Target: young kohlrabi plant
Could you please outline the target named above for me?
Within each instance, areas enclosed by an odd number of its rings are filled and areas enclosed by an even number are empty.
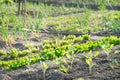
[[[64,72],[67,73],[68,72],[68,68],[65,66],[64,65],[60,65],[59,68],[59,70]]]
[[[105,53],[106,53],[107,57],[108,59],[109,57],[110,52],[114,45],[113,44],[105,43],[105,44],[101,46]]]
[[[69,51],[66,55],[66,56],[70,61],[70,67],[72,70],[73,63],[75,58],[74,57],[74,47],[71,46]]]
[[[89,67],[89,72],[91,75],[92,71],[92,67],[96,65],[97,64],[93,63],[93,55],[91,50],[89,53],[85,55],[86,61],[86,63]]]
[[[46,72],[49,67],[45,62],[42,62],[43,70],[42,68],[43,72],[43,80],[46,80],[45,76]]]
[[[56,58],[56,59],[55,63],[59,66],[59,70],[64,72],[67,73],[68,72],[68,68],[69,66],[65,59],[64,60],[61,56],[60,58]],[[67,64],[67,68],[65,65],[63,64]]]

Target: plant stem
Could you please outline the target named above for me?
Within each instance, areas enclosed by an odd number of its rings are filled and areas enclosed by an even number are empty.
[[[43,70],[43,80],[46,80],[45,76],[46,70]]]
[[[89,72],[91,75],[92,71],[92,66],[89,66]]]

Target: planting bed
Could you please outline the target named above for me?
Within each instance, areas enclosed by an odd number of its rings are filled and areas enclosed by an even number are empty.
[[[16,15],[17,8],[15,7],[16,3],[12,4],[1,4],[0,7],[0,64],[0,80],[120,80],[120,22],[120,10],[104,10],[100,8],[96,11],[89,9],[86,7],[82,8],[73,6],[66,7],[65,5],[60,6],[49,5],[41,3],[39,5],[27,3],[27,13],[20,15]],[[110,5],[115,5],[114,3]],[[119,4],[116,5],[119,6]]]
[[[111,59],[106,59],[106,55],[102,54],[98,57],[93,60],[94,63],[96,63],[96,66],[93,67],[91,75],[89,72],[88,67],[85,63],[85,58],[81,55],[77,54],[76,56],[75,54],[75,62],[74,60],[73,65],[72,67],[74,68],[72,68],[66,73],[63,72],[58,70],[58,68],[54,63],[54,61],[50,62],[52,61],[46,61],[47,64],[51,63],[51,67],[46,71],[46,80],[77,80],[81,79],[86,80],[119,80],[120,78],[120,66],[115,64],[113,65],[115,65],[114,69],[111,68],[109,64],[110,64],[111,60],[112,60],[116,59],[114,60],[120,61],[120,56],[119,54],[115,55],[111,55],[110,58]],[[43,80],[43,76],[42,65],[40,63],[36,63],[34,64],[29,66],[29,68],[25,67],[23,67],[23,68],[12,71],[5,72],[1,72],[2,74],[0,75],[2,80],[6,79],[11,80],[35,80],[33,79],[38,80]],[[117,45],[116,48],[118,48],[119,49]],[[119,61],[118,64],[120,63]]]

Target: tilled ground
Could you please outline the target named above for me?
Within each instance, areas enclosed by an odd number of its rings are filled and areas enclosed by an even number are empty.
[[[67,73],[65,73],[62,71],[58,70],[58,65],[56,65],[54,60],[50,61],[45,61],[46,64],[51,64],[47,70],[46,73],[46,80],[78,80],[79,78],[83,78],[85,80],[119,80],[120,78],[120,53],[115,54],[114,52],[115,50],[119,50],[120,49],[120,45],[118,45],[114,47],[111,52],[108,59],[104,52],[105,51],[100,50],[100,52],[101,54],[97,57],[93,59],[93,63],[97,64],[92,68],[92,73],[89,73],[89,70],[88,65],[86,65],[84,54],[84,53],[75,54],[75,60],[74,60],[72,68],[69,68]],[[12,71],[1,71],[0,74],[1,72],[0,76],[1,80],[43,80],[43,73],[42,68],[44,67],[40,64],[42,63],[36,63],[29,66],[26,66],[16,70]],[[113,67],[114,68],[110,67],[110,62],[114,60],[118,61],[116,62],[118,63],[113,63]],[[69,60],[66,59],[69,65]],[[65,63],[64,65],[66,65]]]

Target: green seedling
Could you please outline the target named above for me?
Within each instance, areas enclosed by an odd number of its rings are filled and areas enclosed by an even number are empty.
[[[19,57],[18,56],[18,50],[16,48],[12,48],[10,52],[10,56],[13,58]]]
[[[92,67],[95,66],[95,65],[92,60],[93,60],[93,58],[92,51],[89,52],[89,53],[85,55],[86,61],[86,63],[89,67],[89,72],[91,75],[92,71]]]
[[[29,54],[31,54],[31,51],[27,49],[25,50],[21,51],[20,50],[18,55],[21,56]]]
[[[109,65],[112,69],[116,68],[114,67],[118,65],[118,61],[115,59],[113,59],[110,63],[109,61]]]
[[[106,54],[109,59],[109,56],[110,52],[114,45],[113,44],[105,43],[106,44],[102,45],[102,48]]]
[[[21,27],[20,26],[19,27],[17,23],[16,25],[13,29],[13,35],[16,39],[17,35],[17,33],[21,33],[20,32]]]
[[[60,58],[56,58],[55,63],[58,65],[60,65],[64,63],[67,64],[67,61],[61,57]]]
[[[0,55],[6,55],[7,54],[6,51],[2,50],[0,50]]]
[[[83,40],[90,40],[90,35],[86,34],[82,36],[83,38]]]
[[[42,62],[43,70],[43,80],[46,80],[45,76],[46,72],[49,67],[48,66],[45,62]]]
[[[71,46],[69,51],[66,55],[66,56],[70,61],[70,67],[72,68],[75,57],[74,59],[74,48]]]
[[[106,9],[106,5],[105,4],[101,4],[98,8],[100,9],[98,10],[105,10]]]
[[[100,52],[98,51],[97,50],[94,54],[94,58],[95,57],[99,56]]]
[[[62,65],[59,67],[59,70],[64,72],[67,73],[68,72],[68,68],[66,66]]]
[[[67,53],[66,56],[69,60],[70,61],[70,65],[68,65],[68,68],[72,69],[73,61],[74,61],[74,57],[71,55],[69,54],[71,53]]]
[[[117,54],[120,52],[119,50],[115,50],[114,53]]]
[[[29,50],[33,51],[31,52],[34,53],[39,51],[39,47],[34,48],[34,47]]]
[[[59,70],[64,72],[67,73],[69,65],[68,64],[65,59],[64,60],[61,56],[60,58],[56,58],[56,59],[55,63],[59,66]],[[64,64],[67,64],[68,67],[64,66]]]
[[[42,17],[38,19],[39,14],[38,16],[37,14],[37,18],[35,20],[35,25],[34,23],[35,29],[35,31],[39,32],[37,31],[39,31],[41,27]]]
[[[70,64],[71,68],[72,68],[74,60],[75,59],[73,55],[71,55],[70,60]]]
[[[7,15],[3,15],[5,16],[2,21],[2,24],[0,25],[1,29],[0,30],[1,34],[5,41],[8,46],[8,40],[9,32],[8,27],[9,21]]]
[[[67,40],[68,39],[75,39],[77,37],[74,35],[69,35],[63,38]]]
[[[74,43],[78,43],[83,41],[83,39],[80,35],[78,38],[77,36],[74,40]]]

